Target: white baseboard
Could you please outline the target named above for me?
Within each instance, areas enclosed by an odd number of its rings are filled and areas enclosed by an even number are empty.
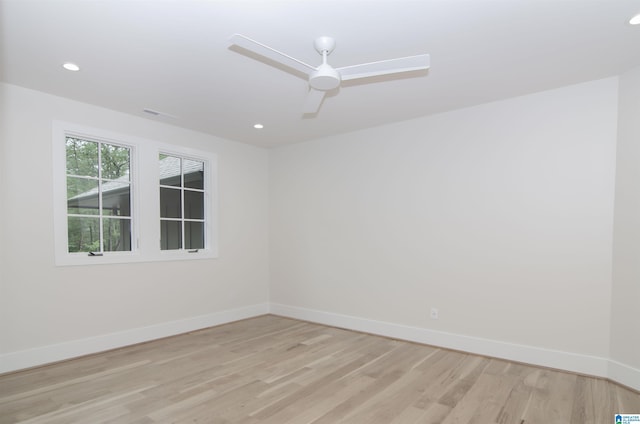
[[[640,390],[640,370],[611,359],[486,339],[374,320],[328,312],[273,303],[263,303],[245,307],[119,332],[4,354],[0,355],[0,373],[4,373],[68,359],[201,329],[270,313],[278,315],[368,333],[498,358],[606,378],[636,390]]]
[[[272,314],[309,321],[332,326],[415,342],[482,355],[588,375],[607,378],[640,391],[640,370],[610,360],[606,358],[498,341],[385,322],[322,311],[271,303],[270,310]]]
[[[240,308],[213,313],[149,326],[72,341],[29,349],[0,355],[0,373],[4,373],[68,359],[170,336],[253,317],[269,313],[269,303],[263,303]]]
[[[637,369],[630,366],[611,359],[609,362],[609,367],[608,378],[611,380],[636,390],[640,391],[640,369]]]

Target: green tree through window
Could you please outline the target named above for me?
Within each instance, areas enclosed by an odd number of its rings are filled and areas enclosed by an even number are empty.
[[[66,136],[66,160],[68,247],[68,252],[88,252],[99,253],[115,251],[130,251],[132,226],[131,209],[131,148],[110,143]]]

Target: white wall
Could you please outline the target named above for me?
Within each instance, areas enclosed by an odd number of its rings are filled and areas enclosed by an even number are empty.
[[[0,199],[0,372],[64,358],[271,311],[277,313],[440,345],[609,377],[640,389],[640,353],[638,305],[640,213],[639,176],[640,69],[619,78],[611,78],[267,151],[14,86],[0,83]],[[220,207],[220,258],[215,260],[80,267],[55,267],[53,252],[51,122],[55,119],[136,136],[215,152],[218,156]],[[440,320],[429,320],[429,308],[439,307]],[[613,237],[615,191],[615,246]]]
[[[417,334],[419,340],[602,375],[606,373],[609,344],[612,261],[611,256],[616,142],[617,78],[611,78],[280,148],[270,151],[271,289],[272,311],[348,325],[375,332]],[[429,319],[430,307],[439,308],[440,320]]]
[[[6,227],[5,210],[4,203],[5,205],[7,197],[5,188],[8,184],[0,183],[0,350],[5,343],[4,340],[5,328],[8,318],[6,311],[6,302],[5,273],[6,266],[5,263],[6,252],[5,247],[5,239],[4,228]],[[7,156],[7,143],[4,137],[0,135],[0,182],[4,182],[10,181],[4,163]],[[6,126],[6,112],[8,106],[2,91],[0,91],[0,134]]]
[[[10,85],[1,84],[0,135],[2,146],[0,161],[3,182],[1,231],[2,239],[2,290],[0,294],[0,371],[21,367],[191,329],[268,311],[268,156],[266,150],[223,140],[207,135]],[[52,120],[60,120],[128,135],[215,152],[218,156],[219,186],[220,255],[218,259],[94,266],[55,267],[54,262],[52,172]]]
[[[611,358],[619,364],[614,364],[613,370],[619,379],[631,376],[630,366],[640,371],[640,184],[640,67],[620,76],[617,165],[615,207],[615,218],[613,259],[614,271],[613,275],[611,337]],[[640,388],[640,375],[636,375],[635,380],[626,383]]]

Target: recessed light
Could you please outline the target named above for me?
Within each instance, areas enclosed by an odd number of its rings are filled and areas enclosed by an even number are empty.
[[[634,25],[640,25],[640,14],[637,14],[629,20],[629,24]]]
[[[264,128],[263,124],[262,124],[256,123],[258,124],[254,124],[253,127],[256,129],[262,129]]]
[[[62,66],[66,69],[70,71],[79,71],[80,69],[81,68],[77,65],[73,63],[71,63],[67,62],[69,63],[64,63]]]

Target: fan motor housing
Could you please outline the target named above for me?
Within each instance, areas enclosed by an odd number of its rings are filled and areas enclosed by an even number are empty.
[[[341,80],[339,72],[330,66],[325,64],[321,64],[317,69],[317,70],[310,75],[309,82],[310,86],[315,89],[324,91],[331,90],[337,88],[340,84]]]

